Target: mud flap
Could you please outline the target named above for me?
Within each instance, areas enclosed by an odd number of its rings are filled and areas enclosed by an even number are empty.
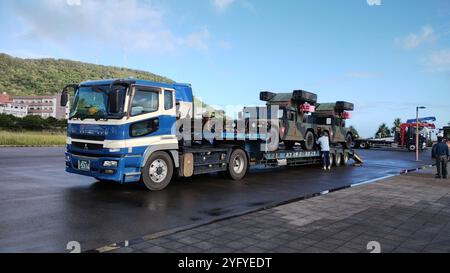
[[[183,155],[182,160],[182,176],[186,177],[190,177],[193,175],[194,167],[194,157],[192,153],[187,153]]]

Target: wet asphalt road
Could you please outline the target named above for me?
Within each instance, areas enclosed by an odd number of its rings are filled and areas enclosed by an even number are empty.
[[[159,192],[150,192],[138,184],[122,185],[96,182],[94,179],[65,173],[63,148],[0,148],[0,252],[68,252],[65,248],[68,241],[79,241],[83,250],[89,250],[112,243],[134,238],[169,229],[215,219],[287,200],[301,197],[392,174],[397,174],[400,170],[412,168],[432,163],[427,151],[421,155],[422,161],[418,163],[414,161],[414,154],[407,152],[379,151],[374,150],[358,152],[366,162],[363,167],[338,167],[329,172],[324,172],[317,166],[311,167],[280,168],[267,170],[252,170],[243,181],[238,182],[224,179],[216,175],[206,175],[173,181],[166,190]]]

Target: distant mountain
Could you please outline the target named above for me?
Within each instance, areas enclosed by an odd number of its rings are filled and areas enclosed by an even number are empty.
[[[53,94],[61,90],[66,84],[77,83],[88,80],[135,77],[136,78],[161,82],[173,82],[171,79],[148,72],[117,67],[98,65],[68,60],[56,59],[23,59],[14,57],[0,53],[0,93],[5,92],[11,95],[42,95]]]

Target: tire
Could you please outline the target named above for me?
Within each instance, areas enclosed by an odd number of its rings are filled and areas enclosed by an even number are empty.
[[[330,166],[334,166],[334,155],[330,153]]]
[[[288,150],[292,150],[294,148],[295,144],[295,142],[293,141],[283,141],[284,143],[285,148]]]
[[[342,157],[340,153],[338,153],[333,156],[334,158],[334,166],[339,167],[341,166],[342,161]]]
[[[272,127],[269,129],[268,136],[265,146],[265,150],[270,151],[274,151],[278,150],[280,141],[279,132],[277,127]]]
[[[349,157],[348,153],[344,153],[343,155],[342,153],[342,163],[344,166],[348,164],[349,158]]]
[[[351,134],[347,134],[346,139],[345,137],[346,142],[345,140],[344,145],[345,149],[351,149],[352,147],[353,139]]]
[[[237,180],[241,180],[245,175],[247,171],[248,167],[248,163],[247,156],[246,152],[241,149],[235,149],[232,153],[229,159],[228,168],[228,174],[230,178],[237,181]]]
[[[361,149],[369,149],[369,145],[365,142],[361,142],[359,146]]]
[[[412,144],[408,145],[408,150],[412,152],[414,152],[416,149],[416,145],[415,144]]]
[[[315,137],[313,132],[311,131],[307,131],[305,137],[304,141],[301,142],[302,148],[302,149],[306,151],[310,151],[314,149],[315,143]]]
[[[142,170],[142,175],[143,181],[145,185],[149,190],[153,191],[157,191],[162,190],[167,187],[171,180],[174,172],[174,167],[172,159],[167,153],[163,152],[155,152],[150,156]]]

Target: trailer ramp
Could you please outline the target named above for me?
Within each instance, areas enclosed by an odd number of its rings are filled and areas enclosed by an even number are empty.
[[[354,160],[355,161],[357,165],[362,165],[364,162],[362,158],[353,150],[352,149],[349,153],[350,158]]]

